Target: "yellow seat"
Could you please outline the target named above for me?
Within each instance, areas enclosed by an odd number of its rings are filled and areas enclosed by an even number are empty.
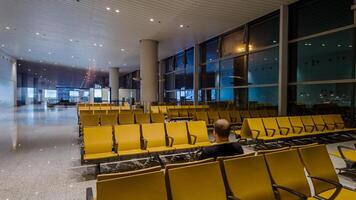
[[[163,123],[153,123],[151,124],[143,124],[141,125],[142,129],[142,135],[144,139],[145,143],[146,150],[153,153],[157,152],[170,151],[174,150],[175,149],[166,145],[166,135],[164,125]]]
[[[113,110],[108,110],[107,113],[108,115],[112,115],[113,114],[117,115],[121,112],[119,110],[111,109]]]
[[[103,126],[113,126],[118,124],[117,121],[117,114],[109,114],[105,115],[101,115],[100,119],[101,123],[99,123]]]
[[[142,150],[141,147],[141,140],[140,125],[136,124],[131,124],[127,125],[119,125],[114,127],[114,131],[115,139],[117,144],[118,154],[120,156],[133,155],[149,153],[148,152],[147,150]]]
[[[117,154],[112,150],[113,148],[113,144],[112,127],[110,126],[99,126],[95,127],[84,127],[83,132],[84,156],[84,160],[91,160],[109,158],[117,156]]]
[[[322,131],[320,132],[327,131],[328,131],[328,126],[327,128],[326,124],[323,119],[321,115],[313,115],[311,116],[314,123],[317,131]]]
[[[272,117],[274,116],[270,116],[267,110],[259,110],[258,112],[260,117]]]
[[[193,144],[194,144],[200,147],[209,146],[213,144],[209,141],[208,132],[206,124],[204,121],[189,121],[191,122],[187,122],[188,130],[189,133],[193,140]]]
[[[82,127],[89,126],[99,126],[100,124],[100,115],[84,115],[80,117],[80,124]]]
[[[219,117],[220,119],[224,119],[228,121],[230,124],[231,122],[231,120],[229,111],[219,111]]]
[[[159,112],[163,114],[167,114],[167,107],[165,106],[159,106]]]
[[[94,110],[94,114],[97,115],[106,115],[107,114],[107,110]]]
[[[258,140],[271,140],[280,139],[284,137],[282,136],[275,136],[271,134],[269,136],[268,133],[267,133],[262,120],[261,118],[248,118],[243,121],[246,121],[248,125],[248,130],[250,133],[248,134],[252,137],[251,138]]]
[[[127,200],[131,199],[138,200],[167,200],[167,194],[164,173],[163,171],[158,171],[156,172],[152,172],[141,174],[134,175],[118,178],[100,181],[97,181],[97,200],[111,200],[122,199]]]
[[[219,115],[218,111],[208,111],[208,116],[210,125],[211,124],[213,124],[220,118]]]
[[[269,118],[262,118],[263,123],[266,131],[266,135],[273,138],[285,138],[289,136],[282,135],[278,125],[276,119],[272,117],[267,117]]]
[[[188,118],[189,116],[188,110],[186,109],[181,109],[177,112],[179,113],[179,117],[184,118]]]
[[[135,114],[135,120],[136,124],[150,123],[151,119],[150,118],[150,114],[146,113],[138,113],[140,114]]]
[[[251,118],[251,116],[249,112],[250,111],[245,110],[243,111],[239,111],[240,115],[242,119],[249,118]]]
[[[277,117],[278,115],[278,114],[277,110],[267,110],[268,113],[270,117]]]
[[[120,114],[132,114],[132,110],[128,109],[120,108]]]
[[[335,192],[339,192],[335,199],[337,200],[352,199],[356,199],[356,192],[343,188],[339,181],[339,180],[325,145],[316,145],[308,147],[300,148],[298,150],[302,161],[312,181],[316,195],[329,199]],[[330,181],[334,183],[330,185]]]
[[[165,117],[163,113],[151,113],[151,122],[154,123],[164,123],[165,121]]]
[[[313,135],[317,134],[319,133],[313,132],[306,132],[306,130],[302,121],[300,117],[298,116],[292,116],[294,117],[289,117],[290,123],[292,127],[292,129],[290,133],[288,135],[295,137],[301,137]]]
[[[272,182],[263,156],[246,156],[244,157],[224,160],[223,164],[227,182],[230,192],[231,190],[232,195],[240,199],[247,200],[275,200],[274,192],[272,186]],[[251,174],[251,169],[254,171]]]
[[[270,174],[274,183],[279,186],[285,187],[302,194],[306,197],[311,197],[310,188],[307,179],[305,175],[303,163],[302,163],[297,150],[293,148],[292,150],[288,150],[269,153],[264,155],[267,163]],[[293,200],[302,199],[295,195],[280,188],[279,187],[278,191],[280,199],[287,199]]]
[[[150,109],[150,113],[159,113],[159,106],[151,106]]]
[[[196,112],[196,120],[199,121],[206,121],[204,122],[208,125],[212,125],[211,124],[209,121],[208,117],[207,112]]]
[[[257,110],[254,110],[250,111],[250,116],[253,118],[259,118],[260,116],[259,111]]]
[[[305,128],[305,131],[309,133],[317,134],[321,132],[317,131],[316,127],[311,116],[302,116],[300,117],[302,121]]]
[[[170,146],[175,148],[176,149],[185,149],[194,148],[198,147],[198,146],[191,144],[190,140],[192,139],[188,138],[188,134],[186,124],[185,122],[175,122],[173,123],[167,123],[165,124],[168,138],[170,139]]]
[[[172,199],[191,200],[195,199],[214,200],[226,200],[227,198],[224,183],[219,165],[217,161],[213,162],[198,164],[190,166],[174,168],[168,170],[168,176],[170,188],[170,192]]]
[[[119,124],[122,125],[129,124],[133,124],[135,123],[134,114],[130,113],[123,113],[119,112],[121,113],[118,116],[119,120]]]
[[[93,115],[93,113],[94,115],[93,110],[81,110],[83,109],[82,107],[80,111],[79,109],[79,116],[89,115]]]
[[[241,117],[239,111],[230,111],[231,123],[239,125],[242,125],[242,121],[243,122]]]
[[[293,134],[295,129],[294,130],[291,124],[290,119],[287,117],[277,117],[276,119],[280,129],[281,134],[285,135],[292,134]]]
[[[172,120],[172,119],[176,119],[179,118],[179,109],[170,108],[169,110],[168,108],[168,118]]]
[[[162,169],[161,166],[155,166],[153,167],[145,168],[137,170],[122,172],[116,173],[102,174],[98,174],[97,177],[97,181],[102,181],[107,180],[124,177],[140,174],[148,173],[151,172],[160,171]]]

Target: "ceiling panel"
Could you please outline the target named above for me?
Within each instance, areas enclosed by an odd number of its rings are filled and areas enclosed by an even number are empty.
[[[40,61],[55,64],[83,68],[99,68],[105,70],[109,67],[116,66],[122,67],[124,71],[131,71],[137,69],[139,65],[139,39],[154,39],[159,41],[159,58],[164,58],[207,39],[278,9],[281,3],[290,3],[294,0],[283,1],[279,0],[151,0],[79,0],[20,0],[0,0],[0,39],[1,49],[14,57],[36,62]],[[150,18],[154,18],[155,22],[150,22]],[[180,24],[184,24],[184,28],[179,28]],[[110,6],[110,12],[106,8]],[[119,13],[114,11],[118,9]]]

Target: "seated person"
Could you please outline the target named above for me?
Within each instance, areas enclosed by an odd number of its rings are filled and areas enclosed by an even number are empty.
[[[218,119],[214,124],[214,129],[213,134],[215,138],[216,142],[217,143],[213,145],[202,149],[202,153],[199,158],[200,159],[215,158],[221,156],[230,156],[234,155],[243,154],[244,152],[240,144],[236,142],[229,142],[229,138],[231,127],[230,129],[230,125],[228,121],[224,119]]]

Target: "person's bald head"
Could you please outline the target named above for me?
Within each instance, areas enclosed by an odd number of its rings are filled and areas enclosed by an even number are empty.
[[[214,130],[215,134],[221,138],[228,138],[230,133],[230,124],[227,120],[223,119],[221,119],[217,120],[214,124]]]

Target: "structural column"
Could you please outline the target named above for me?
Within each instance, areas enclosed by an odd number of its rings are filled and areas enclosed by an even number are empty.
[[[199,44],[195,44],[194,47],[194,67],[193,80],[194,98],[194,104],[198,104],[198,100],[199,84],[199,77],[200,59],[200,51]]]
[[[288,5],[281,5],[280,10],[280,27],[279,58],[279,72],[278,97],[279,102],[278,105],[278,114],[281,115],[287,115],[288,98],[287,94],[288,90]]]
[[[114,68],[110,68],[109,77],[109,85],[111,89],[111,102],[117,103],[119,99],[119,68],[117,67],[112,67]]]
[[[141,104],[144,105],[145,110],[148,110],[151,103],[157,101],[158,93],[158,77],[157,73],[158,71],[157,66],[158,68],[158,42],[154,40],[145,39],[140,41],[140,71],[141,81],[140,94]]]

